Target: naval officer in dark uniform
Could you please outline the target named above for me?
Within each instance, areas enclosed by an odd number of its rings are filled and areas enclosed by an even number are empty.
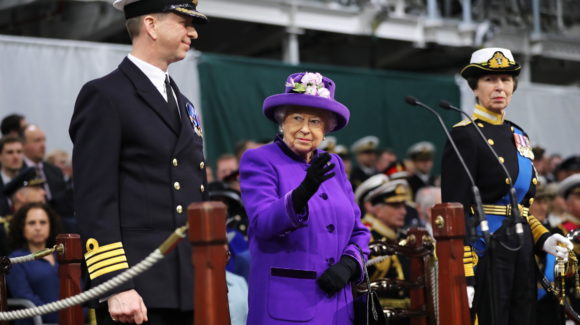
[[[198,35],[194,24],[206,22],[207,18],[196,9],[197,0],[116,0],[113,6],[124,11],[127,28],[132,40],[132,51],[113,72],[101,78],[89,82],[83,86],[77,98],[69,132],[74,145],[73,158],[76,215],[86,251],[85,258],[92,287],[101,284],[142,260],[162,243],[176,228],[187,223],[187,205],[205,199],[205,164],[202,149],[202,132],[196,110],[166,72],[170,64],[185,58],[192,42]],[[146,272],[101,297],[97,310],[97,324],[135,323],[160,324],[191,324],[193,317],[193,275],[190,244],[183,240],[175,250]]]
[[[542,250],[562,258],[568,258],[568,249],[557,245],[561,243],[572,250],[571,242],[559,234],[551,235],[536,218],[528,214],[528,209],[533,200],[538,181],[532,162],[533,158],[532,147],[526,133],[517,124],[504,119],[505,111],[516,88],[520,66],[514,59],[510,50],[499,48],[486,48],[473,52],[470,63],[460,72],[473,91],[477,102],[473,115],[475,126],[480,129],[499,156],[498,162],[469,121],[465,120],[455,125],[451,133],[481,193],[484,212],[488,219],[492,236],[491,244],[486,244],[482,237],[468,243],[465,250],[466,275],[468,279],[468,294],[475,293],[472,310],[476,312],[479,324],[490,324],[493,315],[496,325],[509,324],[533,324],[535,315],[536,287],[536,268],[533,254]],[[442,194],[444,202],[461,202],[466,210],[468,224],[473,218],[471,213],[474,202],[468,177],[448,142],[443,152],[442,177]],[[523,236],[520,240],[514,232],[509,197],[510,183],[499,164],[504,164],[511,176],[523,222]],[[486,276],[486,272],[491,272],[490,277]]]

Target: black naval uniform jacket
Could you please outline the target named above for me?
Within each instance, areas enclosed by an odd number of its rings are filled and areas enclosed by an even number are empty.
[[[510,189],[506,176],[497,160],[478,134],[469,120],[464,120],[453,127],[451,134],[457,146],[480,191],[483,204],[499,205]],[[522,129],[514,123],[507,120],[495,122],[474,113],[473,117],[476,125],[484,134],[488,142],[495,150],[508,171],[513,181],[515,183],[519,173],[518,152],[514,136],[514,131]],[[466,216],[473,216],[471,208],[474,204],[473,194],[470,182],[453,149],[448,141],[444,149],[442,165],[442,202],[458,202],[464,205]],[[540,251],[549,234],[547,230],[534,216],[527,218],[532,233],[536,251]],[[523,198],[518,203],[529,209],[536,191],[537,177],[533,164],[527,192],[522,194]],[[473,253],[470,247],[466,246],[465,251],[466,273],[467,277],[473,275],[473,262],[476,262],[476,258],[469,258]],[[531,165],[533,159],[530,146],[528,156],[525,162]],[[476,111],[486,109],[476,105]]]
[[[178,227],[186,224],[188,204],[205,199],[205,176],[201,129],[196,133],[185,107],[194,109],[187,98],[181,94],[172,80],[171,84],[176,94],[181,115],[181,125],[172,125],[167,102],[142,71],[126,57],[118,68],[108,75],[85,84],[78,95],[69,131],[74,147],[73,151],[75,199],[75,211],[86,252],[85,258],[92,287],[102,283],[142,260],[155,249]],[[111,293],[134,289],[141,295],[147,308],[177,308],[183,310],[192,310],[193,274],[190,243],[184,239],[174,251],[150,269]]]

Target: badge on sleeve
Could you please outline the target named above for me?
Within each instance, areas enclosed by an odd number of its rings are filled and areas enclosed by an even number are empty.
[[[194,130],[198,136],[202,137],[202,130],[199,118],[196,110],[192,104],[188,102],[186,105],[186,109],[188,114],[189,119],[194,129]]]
[[[514,133],[514,138],[517,150],[523,156],[532,160],[534,159],[534,154],[533,154],[531,145],[528,138],[525,136],[521,134]]]

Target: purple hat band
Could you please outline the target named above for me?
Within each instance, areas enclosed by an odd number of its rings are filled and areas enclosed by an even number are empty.
[[[350,113],[347,107],[334,99],[335,89],[335,85],[332,80],[319,74],[305,73],[294,73],[288,77],[285,88],[284,93],[273,95],[265,99],[263,105],[263,112],[265,116],[274,122],[278,122],[275,118],[276,109],[282,106],[300,106],[316,108],[331,112],[336,116],[336,127],[332,131],[336,131],[345,127],[348,123],[350,117]],[[312,77],[317,80],[313,82],[303,82],[305,74],[307,78]],[[306,91],[302,91],[304,87],[309,87]],[[318,91],[311,89],[316,87]],[[308,94],[313,92],[317,92],[314,94]]]

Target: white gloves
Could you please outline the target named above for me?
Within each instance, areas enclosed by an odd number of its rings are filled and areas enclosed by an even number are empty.
[[[563,236],[559,234],[553,234],[545,241],[543,246],[543,250],[548,253],[564,260],[566,263],[568,259],[568,251],[573,249],[573,245],[571,241]],[[560,246],[559,244],[563,244],[565,247]]]
[[[473,286],[467,286],[466,289],[467,289],[467,293],[468,305],[470,309],[472,308],[473,300],[474,300],[475,290]]]

